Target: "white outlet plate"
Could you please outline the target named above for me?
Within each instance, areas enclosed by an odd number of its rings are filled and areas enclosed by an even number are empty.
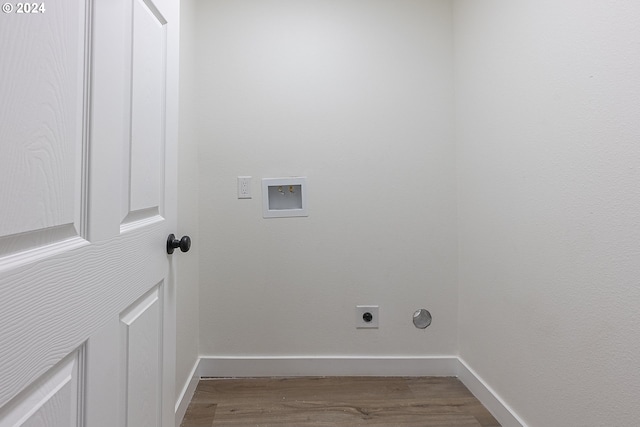
[[[237,185],[238,199],[252,199],[251,188],[251,176],[237,176]]]
[[[356,320],[356,329],[379,329],[379,305],[357,305],[355,309]],[[368,312],[373,316],[371,322],[366,322],[363,318],[364,314]]]

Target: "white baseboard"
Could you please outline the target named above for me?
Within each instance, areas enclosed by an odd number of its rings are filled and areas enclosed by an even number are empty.
[[[523,421],[495,391],[485,382],[478,376],[474,370],[470,368],[462,358],[458,358],[459,365],[458,376],[460,380],[471,392],[489,411],[503,427],[528,427]]]
[[[284,377],[307,376],[456,376],[458,360],[456,356],[411,357],[297,357],[202,357],[200,363],[200,370],[202,377]]]
[[[189,404],[192,399],[201,376],[199,371],[200,359],[198,359],[195,363],[190,373],[189,379],[184,386],[177,400],[175,407],[175,425],[180,426],[186,412]]]
[[[322,376],[447,376],[458,377],[477,399],[487,408],[503,427],[528,427],[507,404],[461,358],[454,356],[400,357],[292,357],[237,357],[203,356],[195,363],[190,379],[185,386],[176,404],[176,426],[180,425],[196,387],[199,379],[208,377],[219,378]]]

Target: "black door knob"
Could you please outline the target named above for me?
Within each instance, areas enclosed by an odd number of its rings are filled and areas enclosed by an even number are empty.
[[[191,244],[191,240],[189,236],[184,236],[178,240],[174,234],[170,234],[167,239],[166,249],[168,254],[173,254],[174,250],[179,247],[182,252],[187,252],[190,248]]]

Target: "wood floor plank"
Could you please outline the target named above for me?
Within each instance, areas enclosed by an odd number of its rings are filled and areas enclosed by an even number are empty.
[[[191,402],[181,424],[181,427],[212,427],[217,405],[214,403],[195,403]]]
[[[474,416],[459,413],[436,411],[419,404],[398,406],[394,405],[377,405],[357,406],[347,403],[337,403],[322,401],[311,402],[275,403],[271,406],[251,407],[244,406],[240,408],[235,405],[224,405],[218,408],[213,425],[215,427],[228,426],[267,425],[294,426],[323,426],[346,427],[359,426],[376,427],[403,426],[401,427],[417,426],[482,427]]]
[[[345,377],[308,377],[306,378],[276,378],[234,379],[218,379],[201,381],[194,396],[193,401],[200,402],[217,402],[222,392],[227,400],[239,396],[245,401],[254,399],[263,400],[297,399],[304,400],[322,399],[329,395],[334,399],[343,399],[368,400],[377,398],[396,399],[410,399],[413,394],[405,380],[401,378],[386,378],[384,382],[374,377],[354,377],[349,379],[348,387],[345,387]]]
[[[498,423],[491,415],[457,378],[427,377],[419,378],[369,377],[315,377],[305,378],[213,379],[200,381],[181,427],[237,427],[241,426],[280,427],[450,427],[499,427]]]

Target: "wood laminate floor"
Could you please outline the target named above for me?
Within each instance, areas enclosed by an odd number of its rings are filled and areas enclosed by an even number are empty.
[[[210,379],[200,380],[181,427],[348,427],[499,427],[498,423],[491,415],[457,378],[443,377],[402,378],[398,377],[312,377],[308,378]]]

